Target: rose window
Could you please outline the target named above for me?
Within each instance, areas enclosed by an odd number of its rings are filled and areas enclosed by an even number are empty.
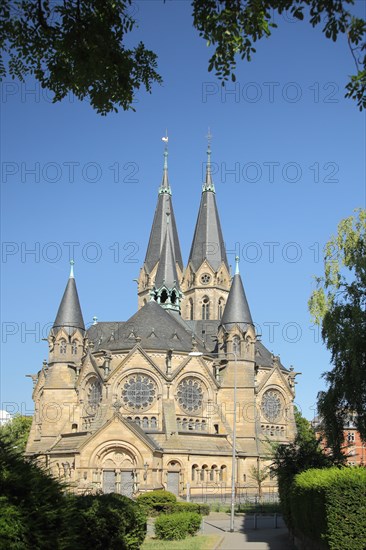
[[[155,400],[157,391],[156,385],[151,377],[144,375],[137,374],[129,377],[124,383],[122,387],[122,400],[125,407],[134,410],[144,410],[150,407]]]
[[[282,401],[279,392],[270,390],[265,393],[262,400],[261,409],[263,414],[267,420],[271,421],[275,421],[279,416],[281,412],[282,406]]]
[[[199,380],[195,378],[186,378],[179,384],[177,394],[178,402],[181,408],[187,412],[192,413],[199,411],[202,405],[203,395],[203,391],[202,386]]]
[[[206,285],[210,283],[211,277],[209,274],[206,273],[201,276],[201,283],[205,285]]]

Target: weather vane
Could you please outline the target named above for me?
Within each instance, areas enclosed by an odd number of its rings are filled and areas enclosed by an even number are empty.
[[[166,128],[166,132],[164,137],[162,137],[162,141],[165,143],[165,147],[167,148],[168,142],[168,132]]]

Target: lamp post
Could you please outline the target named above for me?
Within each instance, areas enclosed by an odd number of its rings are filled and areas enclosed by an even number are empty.
[[[233,420],[232,453],[232,464],[231,487],[231,495],[230,518],[230,532],[234,532],[235,502],[235,493],[236,471],[236,423],[237,415],[236,411],[237,405],[237,353],[233,351],[231,352],[225,352],[225,356],[231,355],[234,356],[234,387],[233,404],[234,408],[233,413]],[[190,356],[203,356],[203,352],[193,351],[188,354]]]

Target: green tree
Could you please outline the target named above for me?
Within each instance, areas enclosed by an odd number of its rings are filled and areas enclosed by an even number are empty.
[[[256,50],[254,44],[262,38],[268,38],[277,25],[274,21],[274,16],[287,12],[292,17],[300,21],[308,18],[310,24],[314,27],[320,24],[325,37],[334,41],[341,35],[345,35],[356,66],[356,74],[352,76],[346,87],[347,91],[346,96],[357,101],[360,110],[366,107],[366,22],[361,18],[355,17],[348,8],[354,4],[354,0],[234,0],[192,0],[193,7],[194,25],[208,44],[214,46],[215,50],[209,62],[209,70],[215,70],[217,77],[225,81],[231,78],[234,82],[237,56],[250,62]]]
[[[366,210],[359,209],[356,216],[351,216],[339,222],[337,235],[333,236],[326,245],[324,253],[324,276],[316,278],[317,286],[309,301],[309,308],[315,322],[321,325],[322,337],[331,354],[333,369],[323,374],[327,384],[327,390],[318,394],[318,408],[327,442],[336,454],[340,454],[344,442],[343,430],[345,419],[349,413],[356,413],[356,425],[362,439],[366,442]]]
[[[14,416],[11,420],[0,428],[0,433],[2,440],[10,445],[14,449],[19,452],[24,452],[29,435],[31,427],[32,421],[32,417],[28,416],[23,416],[19,414]]]
[[[128,34],[137,26],[130,7],[132,0],[2,0],[0,7],[0,46],[7,55],[6,64],[3,58],[0,63],[0,76],[10,75],[18,78],[22,81],[27,74],[33,74],[43,87],[54,93],[54,102],[62,100],[70,91],[80,100],[88,98],[92,106],[98,113],[105,114],[121,106],[124,110],[133,109],[132,103],[135,93],[143,84],[149,93],[154,82],[161,83],[161,76],[156,72],[157,62],[157,55],[146,48],[141,42],[134,48],[127,48],[124,43]]]
[[[261,467],[259,460],[256,465],[252,465],[249,469],[249,477],[254,480],[258,488],[258,492],[259,502],[263,501],[262,500],[263,492],[263,484],[265,480],[269,477],[270,473],[270,466],[265,466]]]
[[[295,410],[295,418],[297,433],[294,442],[288,445],[280,444],[272,445],[273,452],[271,470],[277,476],[279,494],[283,516],[289,528],[292,524],[292,515],[290,501],[290,490],[295,475],[311,468],[328,468],[335,464],[341,464],[344,458],[339,460],[332,455],[325,453],[321,445],[321,441],[317,439],[314,431],[311,426],[310,422],[301,415],[300,411]]]
[[[2,0],[0,7],[0,45],[6,56],[0,62],[0,76],[9,75],[22,81],[27,74],[33,74],[42,87],[54,92],[54,101],[61,101],[70,91],[80,100],[88,98],[93,108],[103,115],[121,108],[125,110],[131,109],[136,91],[143,85],[149,93],[154,83],[161,83],[162,79],[157,72],[157,56],[141,42],[134,48],[127,48],[125,44],[128,35],[137,25],[131,9],[131,0]],[[307,16],[312,27],[322,24],[325,36],[335,41],[341,34],[346,36],[357,70],[348,83],[346,96],[355,99],[360,109],[366,107],[366,61],[364,37],[366,32],[366,24],[363,19],[353,16],[349,8],[354,0],[192,0],[193,24],[209,46],[214,46],[215,50],[209,62],[209,71],[214,70],[223,83],[230,77],[235,80],[236,57],[250,61],[255,52],[254,43],[265,37],[269,37],[276,25],[273,20],[275,15],[288,11],[292,17],[302,20]]]

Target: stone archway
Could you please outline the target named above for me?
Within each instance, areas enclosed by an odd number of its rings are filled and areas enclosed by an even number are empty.
[[[102,472],[102,489],[104,493],[108,493],[115,492],[130,497],[136,492],[136,470],[137,460],[130,450],[121,447],[117,447],[108,450],[101,458],[100,465]]]
[[[181,465],[179,461],[171,460],[167,466],[167,490],[179,497],[180,487]]]

